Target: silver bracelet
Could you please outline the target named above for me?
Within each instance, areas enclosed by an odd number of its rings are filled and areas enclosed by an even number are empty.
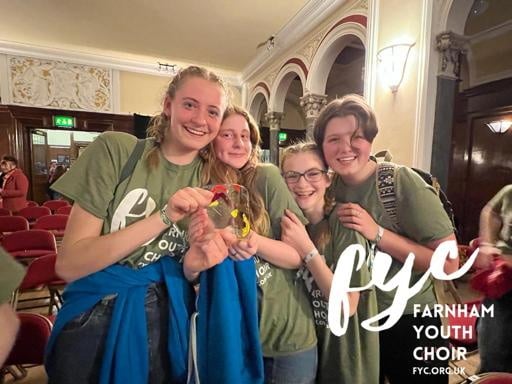
[[[303,261],[304,265],[308,265],[315,256],[319,255],[318,249],[314,248],[307,254],[306,255],[303,259]]]

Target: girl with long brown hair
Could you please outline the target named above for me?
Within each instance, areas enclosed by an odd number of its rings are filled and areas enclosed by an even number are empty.
[[[280,240],[280,222],[285,210],[291,210],[304,220],[300,210],[287,190],[277,167],[271,164],[263,164],[259,162],[260,148],[260,136],[258,126],[248,112],[236,106],[227,109],[218,135],[204,154],[210,160],[208,164],[215,164],[210,171],[211,180],[215,181],[224,176],[245,186],[249,192],[250,207],[248,215],[253,229],[247,239],[230,247],[230,257],[236,260],[246,259],[254,255],[259,294],[260,339],[264,358],[265,383],[314,383],[316,374],[317,354],[312,312],[304,285],[296,279],[296,273],[301,264],[299,255],[292,247]]]

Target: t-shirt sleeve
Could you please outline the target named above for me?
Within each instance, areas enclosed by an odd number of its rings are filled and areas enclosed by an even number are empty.
[[[0,247],[0,304],[4,304],[8,301],[10,297],[12,292],[18,287],[24,275],[24,269],[19,263],[15,261],[13,257],[6,252]]]
[[[429,185],[418,175],[412,169],[405,167],[401,167],[397,169],[396,182],[397,206],[399,226],[405,236],[419,243],[424,244],[448,236],[453,233],[453,227],[449,218],[442,205],[442,203],[433,187]]]
[[[114,191],[118,183],[121,171],[136,143],[136,138],[129,134],[118,132],[105,132],[97,137],[86,149],[68,171],[51,186],[52,189],[73,200],[85,210],[102,219],[106,218],[108,205],[113,198]]]
[[[281,229],[281,218],[283,217],[285,209],[289,209],[296,214],[303,224],[308,224],[307,220],[293,198],[277,167],[270,164],[259,165],[257,172],[258,172],[256,181],[258,186],[264,186],[264,190],[261,191],[271,223],[272,232],[274,239],[280,239]]]
[[[512,185],[507,185],[498,192],[486,205],[490,206],[493,211],[498,214],[501,214],[502,206],[506,195],[512,196]]]
[[[368,262],[370,255],[370,247],[368,241],[361,235],[357,231],[343,227],[335,215],[331,215],[329,221],[329,225],[331,229],[331,238],[326,247],[326,254],[328,251],[335,262],[333,273],[343,252],[350,246],[354,244],[358,244],[362,246],[365,252],[365,255],[357,255],[352,272],[350,283],[351,287],[359,287],[367,285],[370,281],[371,277],[368,267]],[[357,268],[357,263],[359,258],[365,256],[365,261],[359,270]]]

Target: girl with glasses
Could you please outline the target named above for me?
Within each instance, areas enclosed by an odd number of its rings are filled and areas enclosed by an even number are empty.
[[[335,336],[328,327],[327,310],[334,270],[343,251],[352,244],[360,244],[369,252],[369,243],[355,231],[344,229],[333,210],[334,202],[326,192],[331,183],[330,175],[317,147],[314,143],[301,143],[286,148],[283,154],[281,165],[283,176],[290,191],[309,222],[308,231],[292,212],[288,211],[286,216],[282,221],[282,240],[293,246],[303,258],[304,268],[302,276],[305,281],[313,308],[318,341],[319,359],[317,383],[360,383],[377,384],[379,377],[378,334],[361,328],[361,322],[376,314],[377,308],[376,298],[374,290],[348,294],[350,306],[349,313],[351,315],[346,333],[340,337]],[[352,271],[350,287],[360,287],[366,285],[370,279],[368,268],[365,263],[362,269]]]

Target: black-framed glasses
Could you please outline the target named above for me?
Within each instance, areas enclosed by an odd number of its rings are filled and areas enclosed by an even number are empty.
[[[298,183],[301,177],[304,177],[306,181],[314,183],[320,181],[323,175],[327,174],[328,171],[315,168],[307,170],[303,173],[292,171],[284,172],[283,176],[286,182],[291,184]]]

